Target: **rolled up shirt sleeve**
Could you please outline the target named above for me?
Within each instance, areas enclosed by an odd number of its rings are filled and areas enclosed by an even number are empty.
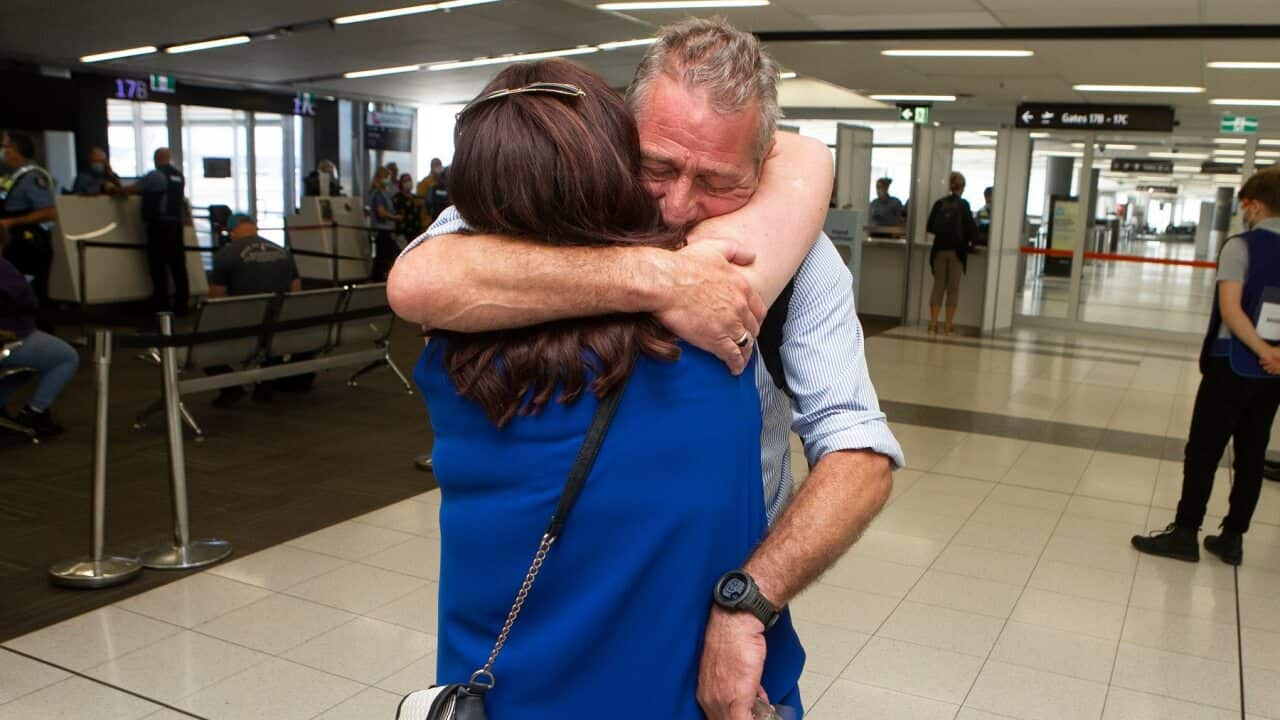
[[[802,439],[808,463],[813,466],[828,453],[844,450],[870,450],[888,457],[896,470],[905,465],[903,452],[880,408],[864,355],[864,334],[855,312],[851,275],[833,244],[825,235],[820,237],[798,272],[781,349],[787,380],[793,395],[793,429]]]
[[[401,256],[410,252],[432,237],[463,232],[470,228],[454,206],[450,206],[441,213],[427,230],[409,243],[401,253]]]

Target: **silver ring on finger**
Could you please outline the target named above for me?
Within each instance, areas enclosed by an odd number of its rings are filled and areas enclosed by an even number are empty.
[[[751,340],[751,336],[749,332],[744,332],[741,338],[735,341],[735,343],[739,348],[745,348],[749,344]]]

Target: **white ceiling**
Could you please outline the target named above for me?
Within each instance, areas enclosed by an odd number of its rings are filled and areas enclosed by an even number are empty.
[[[1280,97],[1280,73],[1207,70],[1207,60],[1280,60],[1276,40],[1224,41],[992,41],[957,42],[857,41],[772,43],[769,48],[790,71],[864,94],[883,92],[955,93],[963,96],[956,105],[935,108],[934,118],[947,122],[1012,118],[1012,107],[1022,100],[1175,104],[1185,128],[1208,133],[1223,110],[1208,106],[1209,97]],[[461,59],[513,52],[555,49],[649,36],[659,24],[685,17],[686,12],[601,13],[588,0],[507,0],[492,4],[340,27],[313,24],[296,32],[239,46],[175,56],[159,54],[92,66],[103,72],[164,73],[187,79],[306,89],[424,104],[466,101],[493,75],[494,67],[345,80],[338,77],[345,71]],[[409,5],[416,0],[173,0],[159,12],[155,3],[141,0],[5,0],[0,22],[0,56],[77,69],[80,55],[147,44],[162,45],[326,21],[334,16]],[[1071,26],[1130,26],[1190,24],[1280,24],[1280,3],[1275,0],[776,0],[768,7],[723,11],[738,27],[758,32],[800,30],[842,31]],[[879,51],[892,47],[991,47],[1035,50],[1033,58],[1013,60],[902,59],[882,57]],[[1083,95],[1070,89],[1074,83],[1121,83],[1203,85],[1209,92],[1193,96]],[[616,86],[628,84],[643,47],[577,57]],[[1280,136],[1280,108],[1246,112],[1263,117],[1263,129]]]

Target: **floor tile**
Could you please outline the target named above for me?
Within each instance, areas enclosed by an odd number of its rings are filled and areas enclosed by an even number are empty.
[[[1118,642],[1015,621],[1006,625],[991,655],[991,659],[1086,680],[1109,683]]]
[[[413,538],[411,534],[379,527],[363,523],[344,522],[292,540],[288,544],[292,546],[349,560],[361,560],[376,553],[402,543]]]
[[[874,633],[900,602],[895,598],[825,585],[817,582],[793,600],[790,606],[795,618],[838,627],[862,633]]]
[[[1132,574],[1139,561],[1138,557],[1139,553],[1127,543],[1098,541],[1074,536],[1055,534],[1047,544],[1042,559],[1089,567],[1121,573]]]
[[[426,537],[440,537],[439,516],[439,507],[409,500],[405,500],[366,514],[355,517],[352,521]]]
[[[1008,714],[1026,720],[1075,720],[1079,718],[1097,718],[1101,716],[1107,690],[1107,685],[990,660],[982,671],[964,705],[978,709]]]
[[[427,585],[365,614],[370,617],[430,634],[438,634],[438,607],[439,585],[430,581]]]
[[[0,706],[0,720],[90,720],[138,720],[155,712],[159,706],[149,702],[80,677],[71,677]]]
[[[372,718],[393,719],[403,696],[372,688],[367,688],[356,695],[316,716],[314,720],[368,720]]]
[[[1244,670],[1245,682],[1245,696],[1247,711],[1251,716],[1255,714],[1264,717],[1274,719],[1280,716],[1280,672],[1260,669],[1246,666]]]
[[[1280,597],[1270,597],[1243,593],[1239,596],[1241,624],[1246,628],[1253,628],[1280,633]]]
[[[1008,618],[1022,591],[1022,587],[935,570],[930,570],[925,574],[908,595],[907,599],[920,603],[940,606],[1000,618]]]
[[[1071,499],[1070,494],[1039,490],[1011,485],[997,485],[987,498],[987,502],[999,502],[1007,505],[1053,511],[1062,511]]]
[[[86,674],[115,686],[171,704],[223,679],[265,661],[269,656],[249,649],[190,631],[185,631],[90,669]]]
[[[1120,522],[1125,522],[1137,525],[1145,525],[1150,507],[1146,504],[1135,504],[1075,495],[1071,497],[1065,512],[1065,516],[1080,516]]]
[[[1146,609],[1131,607],[1127,613],[1122,640],[1130,644],[1233,663],[1237,662],[1238,654],[1237,636],[1234,624],[1224,624]]]
[[[1042,560],[1037,566],[1029,581],[1029,587],[1043,590],[1121,605],[1128,603],[1133,581],[1133,575],[1049,560]]]
[[[182,701],[177,707],[212,720],[308,720],[363,691],[365,686],[343,678],[279,659],[271,659],[260,665],[226,679]]]
[[[1065,537],[1122,548],[1129,543],[1134,535],[1146,533],[1146,523],[1095,518],[1074,514],[1063,515],[1055,530],[1055,537]]]
[[[440,541],[435,538],[426,538],[416,537],[408,541],[369,556],[362,561],[365,564],[404,574],[435,581],[439,581]]]
[[[5,650],[0,650],[0,678],[4,678],[4,682],[0,685],[0,705],[32,692],[42,689],[70,677],[66,672],[48,665]]]
[[[362,615],[427,585],[425,580],[359,564],[352,564],[288,589],[287,594]]]
[[[4,645],[73,670],[82,671],[139,648],[144,647],[179,632],[181,628],[112,606],[108,606],[9,641]]]
[[[904,601],[894,612],[876,634],[882,637],[886,637],[979,657],[986,657],[1000,634],[1004,622],[996,618],[939,607]]]
[[[871,639],[840,677],[845,679],[914,695],[956,704],[963,702],[984,663],[981,658],[880,637]]]
[[[1125,614],[1125,607],[1036,589],[1028,588],[1023,594],[1010,618],[1015,621],[1097,637],[1108,640],[1118,640],[1121,636]]]
[[[1109,691],[1103,720],[1240,720],[1239,712],[1181,701],[1166,697],[1138,692],[1118,687],[1112,687]]]
[[[437,655],[432,652],[378,682],[376,686],[381,689],[402,697],[412,692],[430,687],[436,683]],[[463,682],[466,678],[449,680],[441,679],[441,682]]]
[[[931,564],[946,546],[945,542],[923,538],[918,538],[879,531],[872,527],[849,549],[848,554],[856,556],[926,568]]]
[[[1036,566],[1036,559],[1031,556],[971,546],[951,544],[939,557],[933,565],[933,569],[1007,584],[1021,586],[1026,584]]]
[[[307,551],[287,545],[279,545],[211,568],[208,572],[226,578],[272,590],[280,591],[299,583],[326,573],[344,565],[347,561],[328,555]]]
[[[807,670],[802,673],[798,684],[805,711],[810,711],[836,679]]]
[[[1112,681],[1115,686],[1221,708],[1239,711],[1240,703],[1238,669],[1234,664],[1142,647],[1121,642]]]
[[[435,636],[415,631],[369,618],[359,618],[315,638],[284,654],[283,658],[303,665],[369,685],[375,684],[435,650]]]
[[[1232,590],[1236,584],[1233,568],[1219,561],[1207,553],[1202,552],[1202,562],[1192,563],[1166,558],[1143,555],[1133,551],[1138,560],[1137,578],[1147,577],[1158,579],[1175,586],[1204,586]]]
[[[1236,607],[1234,590],[1221,588],[1179,584],[1148,576],[1137,576],[1134,580],[1129,606],[1157,610],[1169,614],[1182,615],[1231,624],[1236,622]]]
[[[953,720],[958,709],[955,705],[899,693],[838,678],[828,689],[806,717],[810,720],[846,720],[853,717],[875,718],[879,720]]]
[[[1052,526],[1044,527],[1014,527],[1004,524],[982,523],[970,519],[953,538],[952,543],[957,544],[1028,555],[1035,557],[1040,556],[1048,543],[1052,533]]]
[[[198,632],[270,654],[280,654],[353,619],[354,615],[345,611],[282,594],[274,594],[251,605],[235,610],[197,627]]]
[[[1280,672],[1280,633],[1253,628],[1246,628],[1242,634],[1243,652],[1243,664],[1247,667],[1262,669]]]
[[[871,637],[867,634],[848,630],[843,628],[797,619],[793,622],[806,654],[805,670],[834,678],[840,675]]]
[[[262,588],[249,585],[207,573],[198,573],[121,601],[117,604],[123,609],[186,628],[191,628],[231,611],[253,603],[268,596],[270,592]]]

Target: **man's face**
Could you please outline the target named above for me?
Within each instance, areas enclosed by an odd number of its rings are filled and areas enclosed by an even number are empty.
[[[642,156],[642,179],[649,193],[658,201],[665,222],[670,226],[692,224],[737,210],[747,203],[758,186],[759,174],[754,154],[760,114],[755,106],[729,117],[718,114],[706,98],[664,75],[654,81],[644,105],[637,110],[637,120]]]
[[[882,183],[877,183],[876,187],[877,197],[882,200],[887,199],[889,195],[888,190],[888,186]]]
[[[430,174],[434,177],[438,177],[442,174],[443,167],[442,163],[436,162],[432,162],[430,169]]]
[[[23,159],[11,145],[9,137],[7,134],[0,135],[0,143],[3,147],[3,153],[2,157],[5,167],[16,169],[21,165]]]

